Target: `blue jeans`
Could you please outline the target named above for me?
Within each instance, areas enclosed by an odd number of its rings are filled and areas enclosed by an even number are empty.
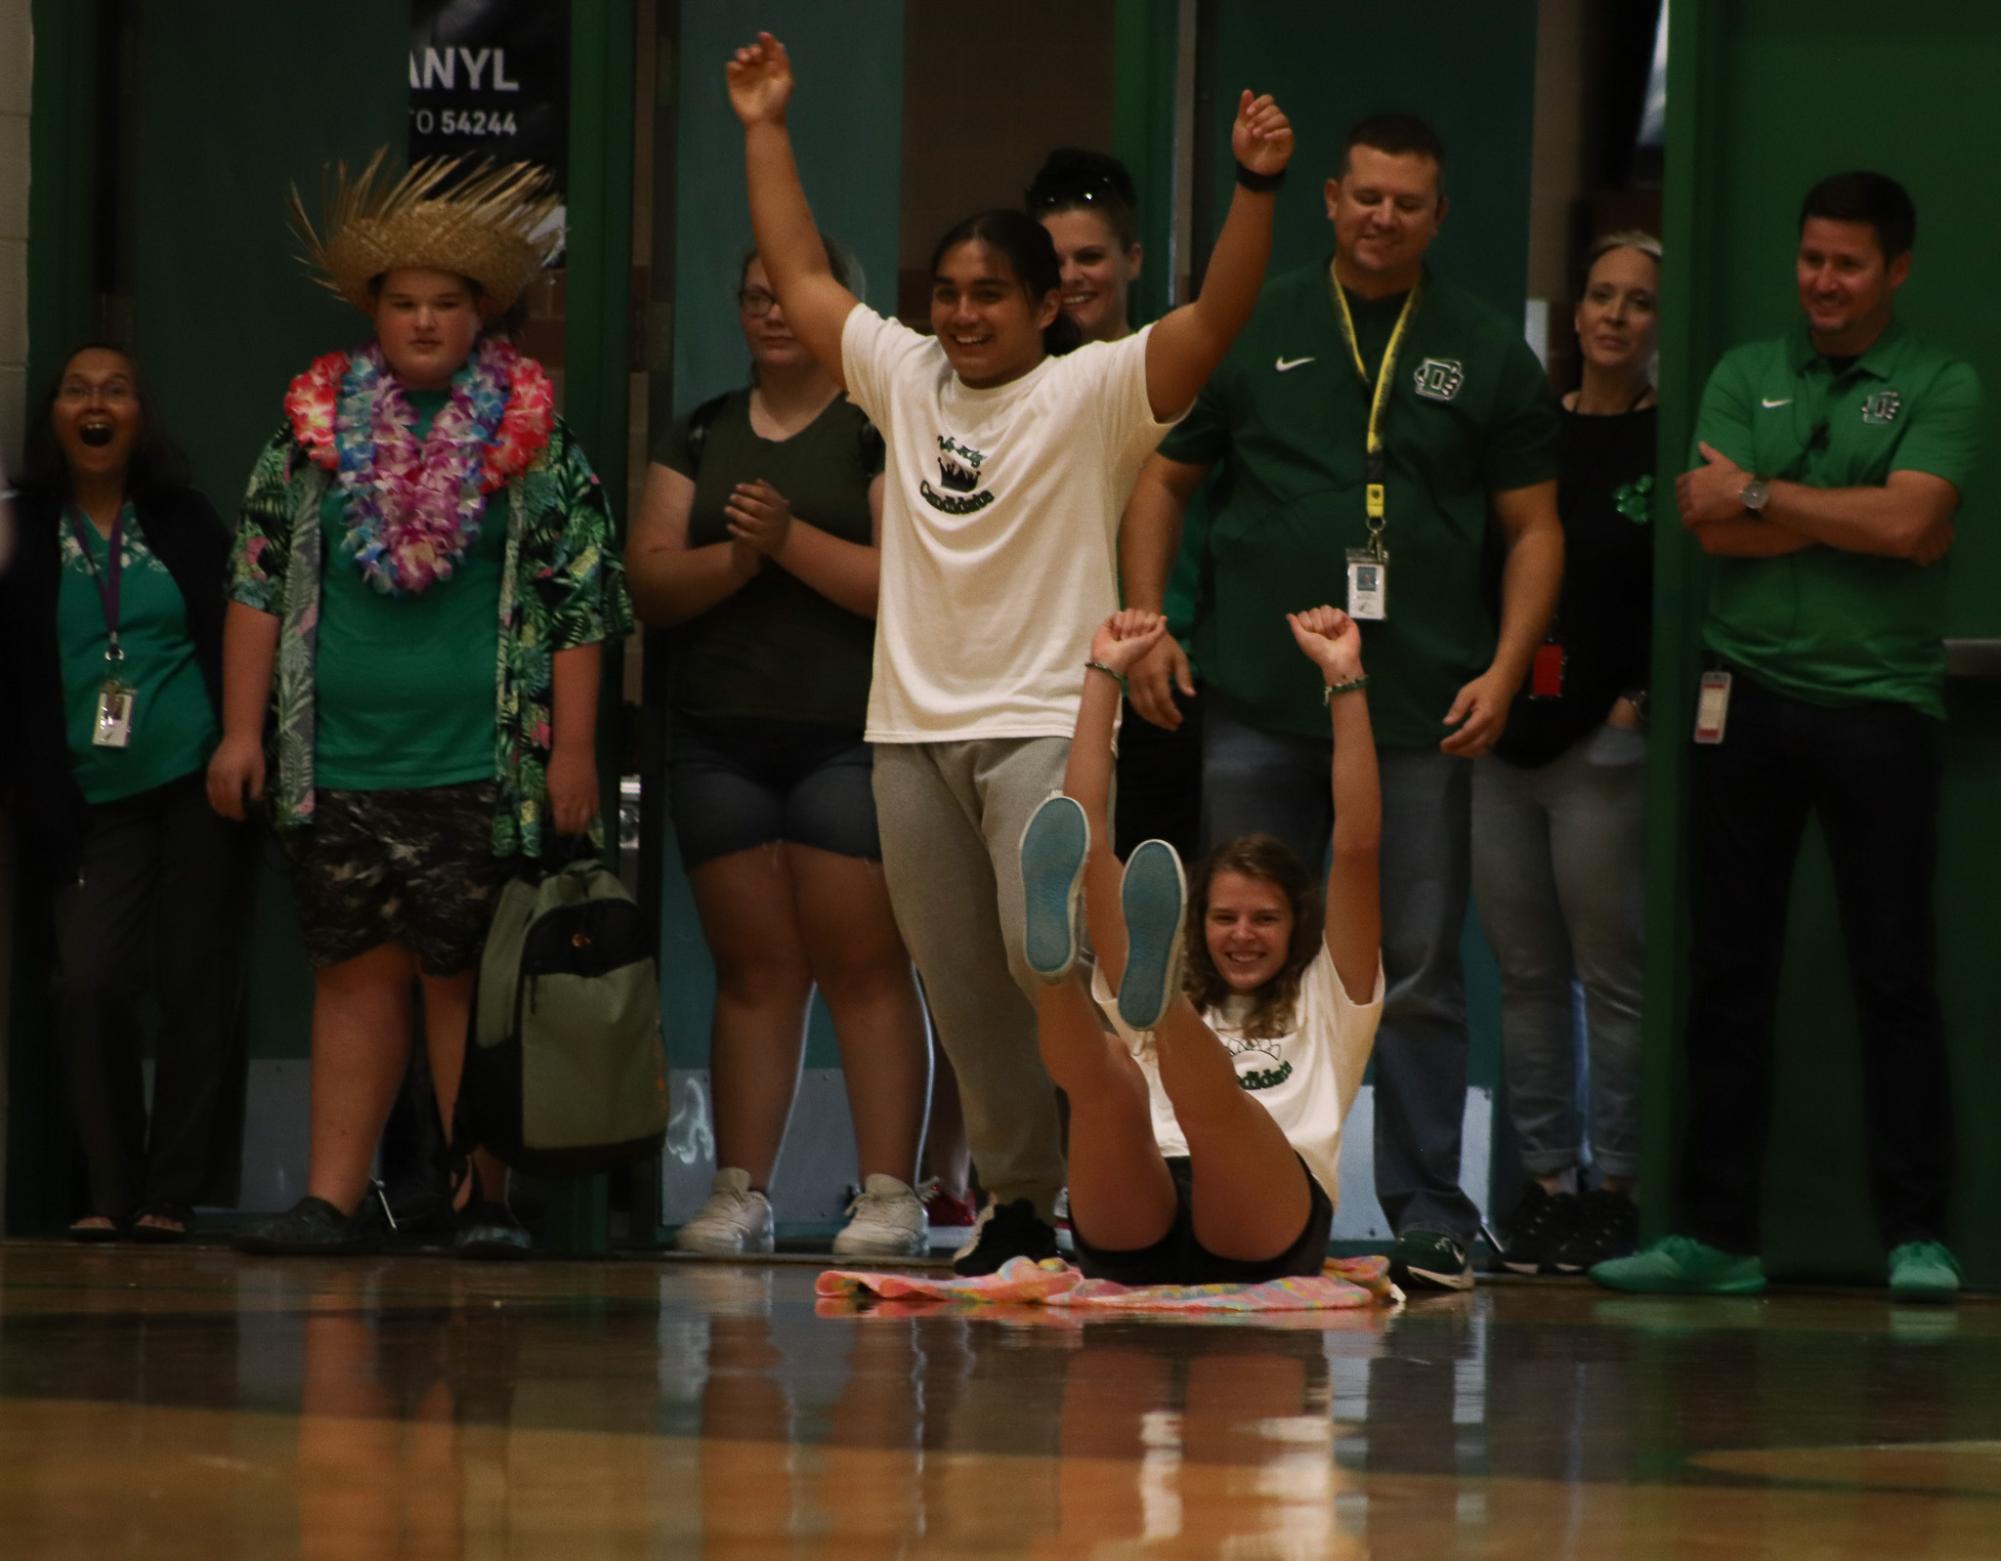
[[[1466,1244],[1477,1230],[1479,1211],[1458,1185],[1467,1085],[1468,1041],[1460,942],[1469,902],[1471,764],[1430,749],[1394,749],[1379,754],[1383,802],[1381,873],[1386,1002],[1375,1045],[1375,1180],[1378,1199],[1393,1229],[1444,1233]],[[1286,842],[1308,863],[1325,864],[1332,830],[1331,739],[1266,732],[1210,708],[1204,726],[1203,813],[1205,849],[1243,833],[1266,832]]]
[[[1600,1174],[1631,1178],[1639,1173],[1639,1093],[1644,955],[1646,737],[1638,732],[1601,725],[1546,765],[1523,767],[1492,755],[1476,760],[1473,793],[1473,883],[1482,924],[1498,962],[1502,993],[1501,1030],[1508,1101],[1525,1168],[1533,1175],[1556,1175],[1578,1165],[1585,1124],[1577,1103],[1573,979],[1583,990],[1589,1064],[1589,1143]]]

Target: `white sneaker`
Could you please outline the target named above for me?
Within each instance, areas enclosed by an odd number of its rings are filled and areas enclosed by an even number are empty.
[[[921,1201],[909,1184],[886,1174],[868,1174],[862,1191],[847,1207],[848,1223],[835,1237],[831,1248],[837,1256],[912,1257],[925,1255],[929,1249],[927,1218]]]
[[[772,1210],[767,1195],[752,1188],[746,1170],[724,1167],[715,1174],[711,1195],[699,1212],[679,1228],[674,1245],[682,1251],[719,1255],[771,1253],[775,1242]]]

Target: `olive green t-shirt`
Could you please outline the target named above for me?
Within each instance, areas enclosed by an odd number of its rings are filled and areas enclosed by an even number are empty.
[[[477,535],[450,575],[416,594],[390,597],[371,587],[354,561],[344,491],[335,482],[322,502],[323,568],[315,684],[316,782],[326,788],[357,790],[421,789],[491,779],[496,775],[495,746],[500,587],[505,554],[507,512],[504,492],[490,495]],[[412,392],[421,440],[446,399],[446,392]]]
[[[100,690],[114,669],[106,659],[107,627],[99,586],[109,563],[109,543],[87,518],[71,514],[63,524],[57,622],[66,724],[74,777],[87,803],[95,805],[133,796],[188,774],[204,765],[218,740],[217,719],[195,657],[183,595],[167,568],[147,546],[134,509],[128,504],[123,512],[118,614],[121,659],[115,670],[119,682],[133,690],[129,742],[122,748],[97,746],[92,741]]]
[[[1324,602],[1345,606],[1347,550],[1365,546],[1366,432],[1371,388],[1362,384],[1340,326],[1325,262],[1278,278],[1267,287],[1252,319],[1188,416],[1161,442],[1160,453],[1177,461],[1218,466],[1207,551],[1212,598],[1197,640],[1209,692],[1233,715],[1268,730],[1324,735],[1321,678],[1291,640],[1282,614]],[[1376,734],[1383,747],[1435,746],[1447,732],[1443,720],[1459,688],[1491,662],[1498,625],[1485,574],[1490,495],[1555,479],[1556,404],[1541,368],[1517,326],[1450,282],[1428,275],[1394,367],[1382,425],[1386,459],[1387,618],[1362,625]],[[1350,296],[1359,347],[1373,380],[1405,298],[1364,301]]]
[[[781,567],[768,563],[736,592],[674,630],[671,683],[673,709],[698,719],[769,719],[828,725],[860,732],[866,720],[875,621],[836,604]],[[883,465],[883,443],[859,407],[839,396],[809,425],[784,441],[764,440],[749,425],[750,392],[745,388],[705,405],[675,427],[652,457],[696,484],[686,541],[691,548],[729,540],[723,508],[737,483],[763,479],[786,498],[795,517],[848,542],[869,546],[874,540],[867,490]]]
[[[1943,478],[1963,492],[1975,469],[1981,437],[1981,390],[1972,366],[1918,340],[1894,321],[1865,353],[1839,372],[1814,350],[1803,320],[1785,337],[1735,348],[1720,360],[1704,391],[1696,436],[1750,473],[1825,488],[1880,486],[1896,471],[1919,471]],[[1773,559],[1717,559],[1703,637],[1710,652],[1780,692],[1823,706],[1875,701],[1903,702],[1942,719],[1947,568],[1816,545]]]

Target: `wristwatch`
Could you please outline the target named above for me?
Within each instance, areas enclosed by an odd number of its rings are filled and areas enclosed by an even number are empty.
[[[1769,484],[1765,478],[1753,476],[1742,488],[1739,494],[1740,502],[1745,510],[1754,515],[1762,516],[1769,498]]]

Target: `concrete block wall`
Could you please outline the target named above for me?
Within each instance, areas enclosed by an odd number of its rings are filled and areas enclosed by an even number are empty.
[[[30,0],[0,0],[0,465],[18,458],[26,401],[27,326],[28,144],[32,65]],[[13,850],[10,822],[0,810],[0,1209],[5,1207],[8,1025],[11,991]]]
[[[16,457],[22,433],[26,395],[27,327],[26,267],[28,223],[30,82],[32,70],[30,0],[0,0],[0,452]]]

